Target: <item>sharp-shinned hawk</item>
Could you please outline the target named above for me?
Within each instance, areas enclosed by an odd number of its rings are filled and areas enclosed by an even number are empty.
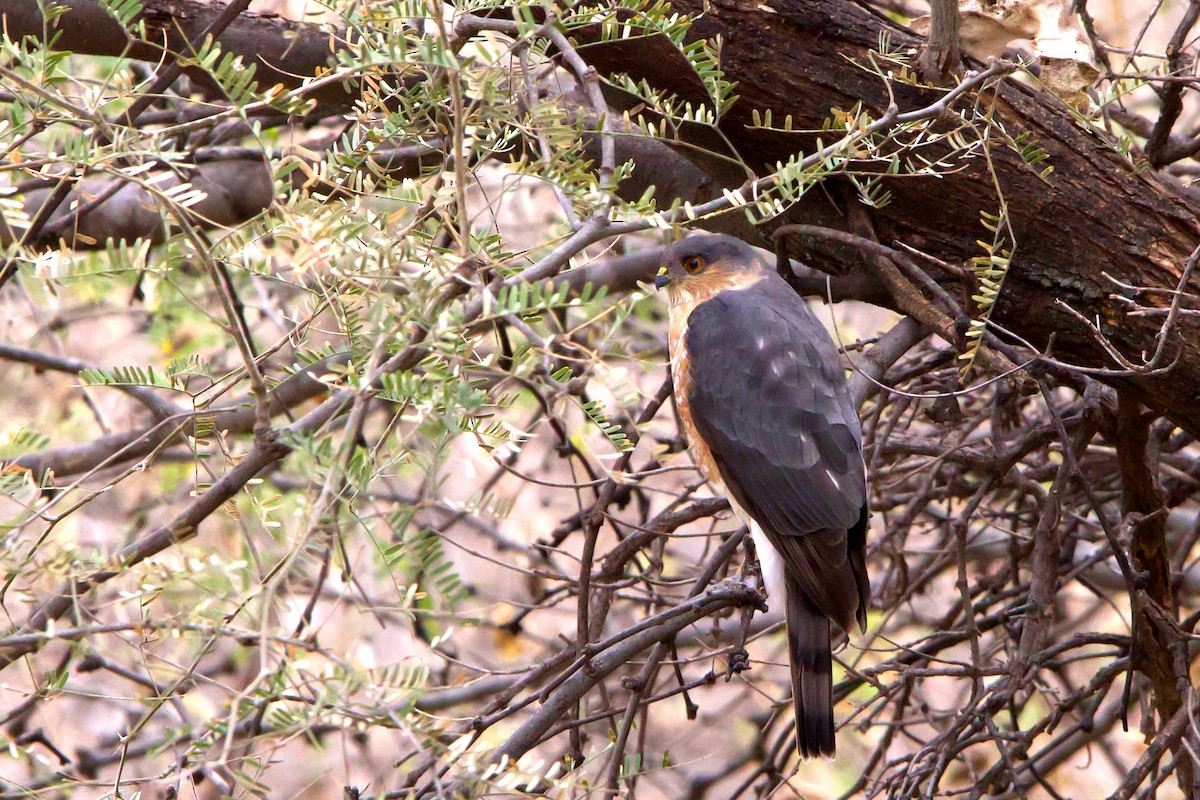
[[[788,637],[798,749],[802,757],[833,756],[835,748],[832,684],[831,621],[848,633],[855,620],[864,627],[869,590],[864,557],[867,520],[866,480],[858,415],[850,399],[836,347],[805,302],[751,247],[729,236],[693,236],[670,247],[664,254],[655,286],[668,289],[671,366],[677,406],[694,459],[751,530],[771,603],[783,601]]]

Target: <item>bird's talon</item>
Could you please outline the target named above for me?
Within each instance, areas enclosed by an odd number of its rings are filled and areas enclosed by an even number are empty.
[[[751,667],[749,657],[749,653],[744,649],[740,648],[730,653],[726,677],[726,683],[736,674],[749,670]]]

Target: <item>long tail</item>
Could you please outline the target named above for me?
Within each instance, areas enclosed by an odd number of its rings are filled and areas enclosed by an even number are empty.
[[[832,690],[831,621],[810,603],[798,586],[789,580],[787,588],[786,617],[796,728],[797,747],[801,758],[834,757],[836,748]]]

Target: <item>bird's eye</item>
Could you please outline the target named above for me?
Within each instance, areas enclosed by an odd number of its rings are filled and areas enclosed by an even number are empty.
[[[695,273],[704,267],[705,263],[702,257],[697,256],[693,256],[688,258],[683,262],[683,266],[686,272],[691,273]]]

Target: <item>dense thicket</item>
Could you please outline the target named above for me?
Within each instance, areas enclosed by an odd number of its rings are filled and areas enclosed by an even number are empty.
[[[933,2],[932,47],[906,27],[924,8],[839,1],[571,4],[363,2],[247,11],[248,3],[0,1],[0,245],[0,501],[3,631],[0,635],[0,796],[542,796],[737,797],[1147,796],[1195,793],[1192,663],[1200,531],[1200,366],[1196,265],[1194,8],[1075,8],[1049,0],[988,4]],[[870,626],[838,652],[839,760],[796,763],[778,608],[765,612],[741,530],[691,466],[669,401],[663,307],[646,284],[664,244],[696,228],[727,231],[779,253],[797,291],[840,302],[818,310],[840,342],[864,423],[872,493]],[[1045,29],[997,59],[979,49],[988,11],[1055,22],[1084,55],[1063,59]],[[1063,88],[1064,62],[1085,80]]]

